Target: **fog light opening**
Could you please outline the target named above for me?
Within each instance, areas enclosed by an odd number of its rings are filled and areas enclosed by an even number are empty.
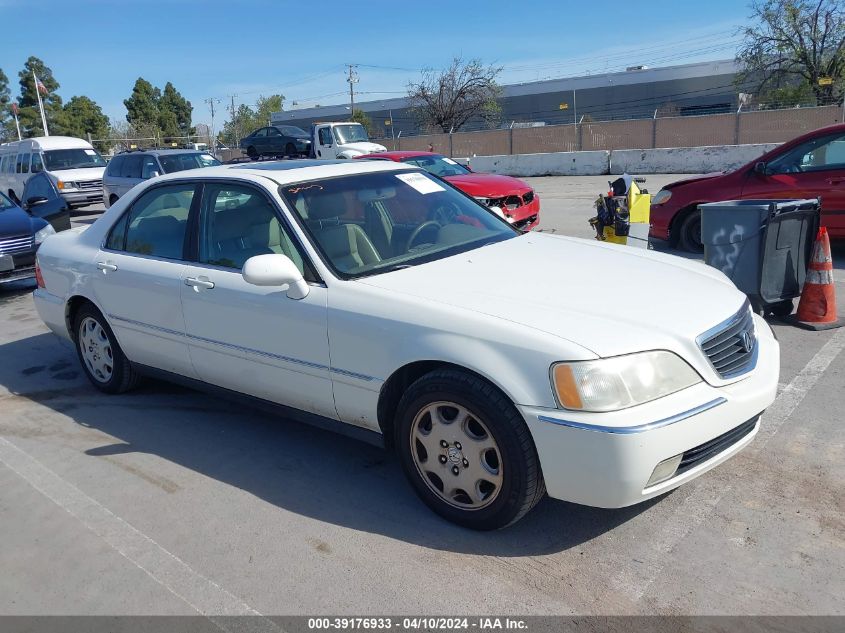
[[[674,476],[680,464],[682,458],[682,454],[680,454],[660,462],[655,468],[651,476],[646,485],[647,488],[670,479]]]

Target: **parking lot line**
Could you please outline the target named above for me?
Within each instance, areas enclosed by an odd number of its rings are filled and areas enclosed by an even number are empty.
[[[671,516],[667,518],[657,538],[652,540],[648,552],[637,556],[639,564],[635,574],[632,569],[622,571],[617,579],[620,589],[635,602],[639,602],[659,575],[669,559],[668,554],[712,513],[724,496],[732,490],[732,486],[721,478],[715,476],[705,477],[694,484],[692,491],[675,509]],[[845,328],[836,331],[793,379],[783,389],[763,416],[761,427],[755,439],[746,451],[761,451],[779,429],[791,416],[833,361],[845,347]]]
[[[207,617],[222,630],[229,630],[231,624],[243,631],[244,621],[228,620],[224,616],[262,616],[259,612],[213,581],[194,570],[185,562],[131,525],[5,438],[0,437],[0,461],[42,494],[73,516],[124,557],[200,614]],[[269,619],[261,617],[248,619],[250,630],[279,632],[280,628]]]

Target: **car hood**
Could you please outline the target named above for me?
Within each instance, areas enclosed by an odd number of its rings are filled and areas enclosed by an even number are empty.
[[[87,168],[67,169],[51,172],[57,179],[64,181],[74,181],[101,180],[105,171],[105,167],[93,167]]]
[[[513,322],[516,326],[533,328],[573,342],[603,357],[654,349],[670,349],[687,358],[703,372],[709,371],[694,338],[735,314],[746,299],[722,273],[702,263],[660,253],[575,238],[532,233],[433,262],[365,278],[359,281],[395,293],[400,293]]]
[[[470,195],[481,197],[501,197],[526,192],[532,188],[526,183],[514,177],[500,175],[471,173],[454,176],[448,176],[443,178]]]
[[[722,176],[727,172],[713,172],[707,174],[675,181],[664,186],[663,189],[670,189],[679,186],[701,181],[708,180]]]
[[[344,150],[354,150],[362,152],[366,154],[386,151],[385,147],[381,145],[369,142],[354,142],[352,143],[345,143],[339,146]]]
[[[33,224],[30,216],[22,209],[18,207],[13,207],[0,211],[0,239],[12,237],[27,236],[33,234]]]

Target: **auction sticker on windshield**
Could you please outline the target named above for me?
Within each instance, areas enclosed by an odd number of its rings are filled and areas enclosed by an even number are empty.
[[[445,191],[445,189],[431,179],[420,173],[411,173],[407,174],[396,174],[396,178],[401,180],[422,194],[426,194]]]

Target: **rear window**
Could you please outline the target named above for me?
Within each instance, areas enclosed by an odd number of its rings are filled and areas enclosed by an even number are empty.
[[[216,159],[209,154],[203,153],[186,153],[182,154],[176,154],[160,155],[159,160],[165,173],[170,173],[205,167],[221,165],[220,161]]]

